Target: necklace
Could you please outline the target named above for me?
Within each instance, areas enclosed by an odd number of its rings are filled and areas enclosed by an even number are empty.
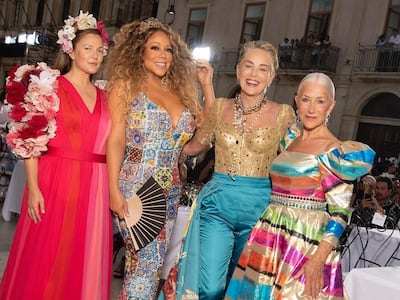
[[[245,130],[244,126],[247,120],[248,119],[244,116],[242,111],[235,103],[234,108],[234,120],[233,125],[237,128],[238,128],[240,136],[241,136],[246,132],[246,133],[250,133],[252,131],[253,127],[257,121],[260,117],[265,106],[264,103],[266,104],[268,100],[266,100],[264,95],[262,100],[260,108],[256,111],[257,113],[254,117],[251,123],[247,128],[246,130]],[[227,173],[231,178],[234,182],[236,180],[235,176],[237,175],[237,168],[234,166],[237,161],[236,151],[232,151],[232,165],[228,168],[228,172]],[[237,145],[239,142],[239,138],[236,142]],[[241,137],[240,139],[243,141]]]
[[[241,98],[240,94],[237,94],[234,100],[234,119],[232,125],[239,129],[239,134],[242,135],[245,133],[244,126],[247,120],[246,115],[250,114],[254,112],[258,112],[258,113],[253,120],[246,131],[246,132],[250,132],[255,123],[258,119],[263,109],[264,105],[267,101],[267,100],[264,93],[263,97],[253,106],[248,108],[244,108]]]
[[[253,106],[246,108],[244,106],[240,94],[237,94],[234,101],[238,109],[240,109],[243,115],[247,115],[253,113],[253,112],[257,112],[261,109],[262,105],[266,103],[267,100],[264,93],[263,96],[254,106]]]
[[[254,125],[259,118],[264,108],[264,105],[262,105],[260,109],[254,118],[251,123],[245,131],[247,133],[251,132]]]

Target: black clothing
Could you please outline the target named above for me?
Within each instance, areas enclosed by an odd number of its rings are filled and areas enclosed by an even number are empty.
[[[397,228],[400,218],[400,207],[397,202],[395,202],[390,199],[381,206],[384,211],[386,216],[386,219],[383,227],[371,223],[376,210],[372,208],[357,208],[352,214],[351,223],[359,226],[373,228],[381,228],[392,229]]]

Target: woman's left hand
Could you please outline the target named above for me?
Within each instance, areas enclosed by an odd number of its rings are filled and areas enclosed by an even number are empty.
[[[322,240],[318,246],[316,251],[309,259],[304,265],[300,271],[293,277],[298,280],[304,273],[305,281],[305,294],[313,299],[318,299],[321,292],[324,287],[323,273],[323,269],[326,262],[327,258],[333,247],[330,243]]]
[[[297,279],[304,274],[305,278],[305,291],[304,289],[305,294],[311,297],[311,299],[317,299],[323,287],[323,268],[324,264],[317,260],[312,257],[310,259],[297,274],[295,277]]]

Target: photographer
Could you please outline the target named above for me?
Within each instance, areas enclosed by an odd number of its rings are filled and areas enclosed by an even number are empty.
[[[396,228],[400,218],[400,207],[397,202],[392,200],[390,197],[393,191],[393,183],[391,179],[386,177],[380,177],[376,180],[376,184],[372,195],[368,195],[368,193],[364,193],[364,198],[360,201],[357,209],[352,213],[351,223],[359,226],[375,228],[384,228],[391,229]],[[373,221],[375,213],[379,213],[385,217],[383,226],[378,225]]]

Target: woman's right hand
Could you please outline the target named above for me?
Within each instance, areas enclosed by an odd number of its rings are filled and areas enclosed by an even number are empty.
[[[125,216],[129,216],[128,206],[126,200],[120,191],[116,191],[118,192],[111,193],[110,196],[110,209],[116,214],[117,214],[120,219],[124,219]]]
[[[196,60],[197,72],[197,76],[200,83],[203,88],[208,85],[212,86],[213,82],[212,83],[213,77],[213,69],[209,62],[205,60],[201,59]]]
[[[43,196],[39,188],[38,188],[34,190],[29,190],[28,194],[28,198],[27,213],[30,218],[35,224],[39,222],[41,222],[41,214],[45,214],[45,205]]]

